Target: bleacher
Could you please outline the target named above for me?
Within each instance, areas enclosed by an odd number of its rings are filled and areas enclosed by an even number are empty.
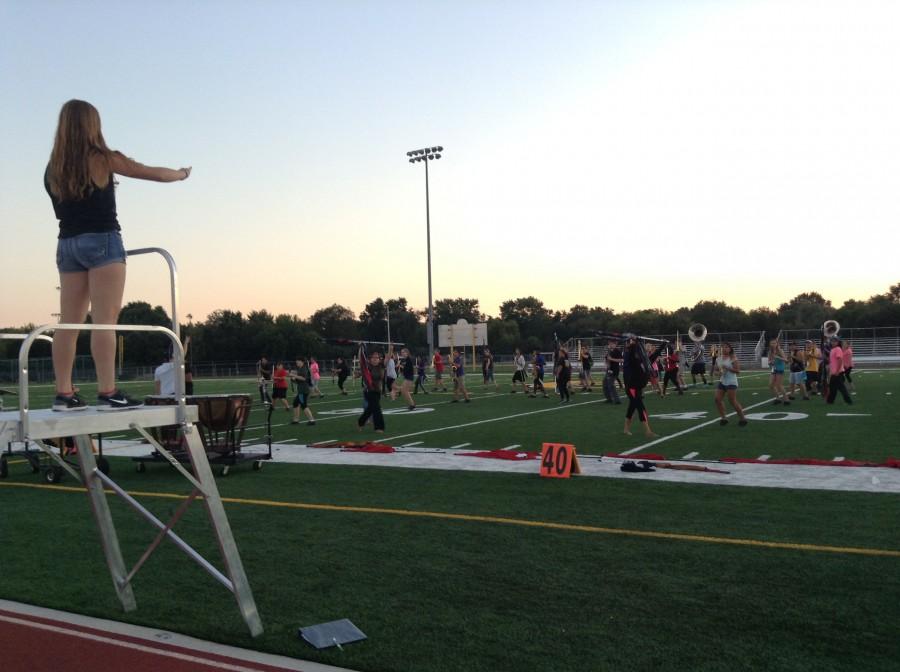
[[[854,365],[884,366],[900,363],[900,328],[851,328],[841,329],[838,335],[841,339],[850,341],[853,351]],[[811,331],[788,331],[783,334],[783,342],[787,343],[809,339],[818,343],[821,336],[821,332]]]

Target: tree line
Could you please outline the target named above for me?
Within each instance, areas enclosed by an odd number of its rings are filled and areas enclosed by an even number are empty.
[[[599,331],[629,331],[646,335],[684,333],[692,323],[702,323],[712,332],[764,331],[773,335],[780,330],[815,329],[828,319],[836,319],[845,327],[900,326],[900,283],[864,301],[852,299],[837,308],[817,292],[802,293],[775,309],[763,307],[747,311],[720,301],[705,301],[675,310],[649,309],[618,313],[609,308],[576,305],[566,310],[553,310],[533,296],[508,300],[501,304],[498,316],[487,316],[480,310],[478,298],[443,298],[434,303],[435,324],[455,324],[460,318],[472,323],[487,322],[488,341],[495,352],[508,353],[517,348],[551,350],[556,336],[561,340],[590,336]],[[348,307],[336,304],[318,310],[306,319],[286,314],[274,315],[263,309],[246,314],[226,309],[212,311],[205,321],[181,325],[182,336],[191,335],[192,360],[200,361],[252,361],[265,354],[271,359],[290,359],[301,353],[327,358],[349,353],[352,348],[335,342],[339,339],[387,341],[389,324],[391,342],[403,342],[419,353],[426,349],[426,312],[411,307],[405,297],[391,299],[375,298],[358,315]],[[147,366],[160,363],[166,356],[167,339],[159,334],[126,333],[125,337],[124,366]],[[164,308],[143,302],[130,302],[121,311],[120,324],[172,325]],[[19,343],[1,340],[5,358],[17,357]],[[49,356],[49,344],[37,342],[32,350],[33,356]],[[89,333],[81,333],[78,352],[89,353]],[[28,332],[33,324],[2,331]]]

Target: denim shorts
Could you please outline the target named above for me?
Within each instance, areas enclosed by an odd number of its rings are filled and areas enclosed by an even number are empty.
[[[126,254],[123,241],[120,233],[116,231],[99,233],[85,233],[72,237],[59,239],[57,248],[56,259],[58,271],[62,273],[75,272],[82,272],[114,263],[126,263]]]
[[[806,374],[805,370],[800,372],[790,372],[790,384],[803,384],[806,380]]]

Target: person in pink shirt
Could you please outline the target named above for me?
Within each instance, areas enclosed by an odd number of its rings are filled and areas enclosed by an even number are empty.
[[[310,361],[311,387],[311,391],[315,393],[319,397],[325,397],[319,386],[320,374],[319,366],[315,358],[311,356]]]
[[[841,342],[841,347],[843,354],[845,380],[850,391],[854,391],[854,385],[851,377],[851,373],[853,368],[853,351],[851,343],[848,339]]]
[[[840,341],[837,337],[831,337],[831,349],[829,355],[829,387],[827,403],[833,404],[839,391],[847,404],[853,404],[852,399],[844,384],[845,361],[843,352]]]

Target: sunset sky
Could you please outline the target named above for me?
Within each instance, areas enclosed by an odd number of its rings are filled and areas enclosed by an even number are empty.
[[[533,295],[555,310],[581,304],[624,310],[688,306],[707,298],[746,308],[777,305],[805,291],[818,291],[838,306],[849,298],[866,299],[900,281],[897,226],[900,218],[899,2],[809,0],[423,1],[168,1],[0,0],[0,113],[5,145],[0,163],[3,290],[0,294],[0,326],[51,322],[58,306],[54,245],[58,226],[41,182],[60,106],[71,97],[89,100],[99,109],[108,145],[148,165],[194,166],[190,180],[166,185],[121,178],[116,197],[126,248],[157,246],[170,250],[180,265],[181,314],[200,319],[219,308],[300,315],[337,302],[359,312],[372,298],[405,296],[416,309],[427,305],[424,168],[407,162],[406,150],[442,144],[445,156],[430,166],[434,298],[474,296],[491,316],[505,299]],[[126,298],[168,306],[168,279],[162,259],[136,258],[130,261]]]

